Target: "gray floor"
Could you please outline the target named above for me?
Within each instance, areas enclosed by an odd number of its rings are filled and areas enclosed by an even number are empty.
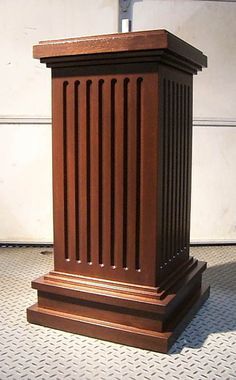
[[[45,380],[50,379],[100,380],[153,379],[157,380],[180,379],[213,379],[236,379],[236,247],[213,247],[209,248],[192,248],[192,255],[208,262],[208,269],[204,279],[211,284],[211,296],[173,347],[169,355],[160,354],[120,345],[46,328],[28,324],[26,320],[25,309],[36,301],[36,291],[31,289],[30,282],[38,276],[47,272],[53,267],[52,254],[40,254],[40,249],[14,249],[0,248],[0,380],[11,379],[41,379]]]

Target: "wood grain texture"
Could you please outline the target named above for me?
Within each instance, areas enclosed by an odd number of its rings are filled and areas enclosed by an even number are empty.
[[[166,30],[154,30],[152,31],[146,31],[126,33],[119,33],[108,35],[102,35],[67,39],[42,41],[33,47],[33,56],[38,59],[43,58],[64,56],[81,55],[104,53],[133,51],[154,50],[168,49],[168,50],[185,58],[201,66],[207,66],[207,57],[203,55],[203,53],[184,41],[178,38]]]
[[[192,77],[184,75],[176,70],[161,66],[159,71],[160,85],[162,90],[161,107],[161,121],[160,125],[162,140],[162,151],[161,162],[162,183],[161,196],[159,199],[162,209],[160,213],[161,235],[159,239],[161,252],[159,256],[159,274],[161,278],[171,272],[173,268],[189,256],[189,230],[191,179],[192,123],[190,116],[192,109],[192,105],[190,97],[190,93],[192,93]]]
[[[188,317],[209,295],[208,288],[202,289],[202,275],[207,265],[197,261],[189,255],[192,136],[192,76],[206,64],[206,57],[200,52],[166,31],[155,31],[92,37],[40,43],[34,50],[34,54],[52,68],[53,144],[53,194],[55,267],[52,272],[34,281],[32,285],[38,292],[38,304],[28,310],[28,317],[31,322],[145,348],[166,352],[183,327]]]
[[[63,171],[63,193],[64,209],[55,204],[59,219],[64,221],[64,234],[65,238],[64,249],[61,258],[56,261],[55,269],[61,271],[101,276],[110,279],[119,279],[123,281],[155,285],[155,267],[150,271],[150,261],[156,250],[155,232],[157,227],[156,214],[152,212],[156,207],[157,182],[156,178],[157,162],[156,153],[158,148],[156,123],[157,117],[157,109],[151,94],[158,91],[156,73],[145,73],[140,76],[131,72],[122,74],[97,76],[80,76],[71,78],[67,76],[61,79],[55,78],[55,87],[60,81],[62,94],[58,110],[61,114],[64,129],[62,135],[58,124],[54,123],[55,143],[59,140],[64,148]],[[55,240],[61,240],[61,233],[55,230]],[[57,188],[59,188],[61,179],[56,176]],[[153,253],[146,255],[147,250]]]
[[[205,286],[196,293],[195,297],[182,307],[181,314],[174,318],[175,323],[171,328],[164,332],[159,332],[154,329],[146,329],[143,321],[143,329],[132,325],[137,316],[133,316],[127,324],[114,322],[105,320],[83,316],[83,312],[78,312],[75,314],[58,311],[56,307],[41,307],[36,304],[27,309],[27,317],[29,322],[57,329],[110,341],[149,350],[167,353],[175,341],[197,312],[209,296],[209,288]]]

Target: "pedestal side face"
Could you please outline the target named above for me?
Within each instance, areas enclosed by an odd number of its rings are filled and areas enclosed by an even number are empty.
[[[160,205],[158,227],[158,278],[160,281],[189,258],[190,224],[191,182],[192,148],[192,75],[185,74],[180,71],[160,65],[159,70],[160,115],[160,128],[161,142],[160,147],[161,163],[159,173],[161,180],[159,191],[159,198],[158,202]]]
[[[99,69],[92,71],[88,68],[72,69],[53,69],[53,140],[54,218],[55,270],[63,272],[120,281],[154,286],[156,282],[157,218],[158,114],[158,76],[155,64],[136,65],[134,71],[130,65],[124,65],[124,70],[115,66],[109,70],[115,74],[107,74],[105,69],[98,75]]]

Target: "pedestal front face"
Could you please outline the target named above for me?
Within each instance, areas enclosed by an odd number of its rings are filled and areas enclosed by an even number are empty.
[[[104,66],[97,67],[95,72],[102,71],[98,76],[88,69],[72,70],[53,69],[53,140],[54,162],[54,193],[55,271],[99,277],[112,280],[155,286],[169,273],[178,267],[189,255],[190,193],[191,180],[192,100],[192,76],[162,66],[146,64],[136,65],[132,68],[119,67],[120,74],[107,75]],[[109,70],[118,71],[117,67],[113,67]]]
[[[35,56],[42,59],[52,69],[53,109],[53,181],[55,270],[33,282],[32,286],[38,290],[38,303],[28,309],[28,321],[68,331],[163,352],[167,352],[180,332],[209,295],[209,288],[201,286],[202,274],[207,265],[189,256],[192,125],[192,75],[206,64],[206,57],[199,51],[167,32],[157,31],[94,37],[39,44],[35,49]]]
[[[104,66],[97,66],[96,73],[102,71],[98,75],[89,69],[74,69],[71,76],[71,70],[53,69],[53,140],[54,194],[55,271],[99,277],[112,280],[155,286],[157,265],[156,261],[157,249],[157,218],[159,210],[157,205],[158,159],[159,132],[158,123],[158,77],[156,65],[146,65],[111,67],[110,70],[114,74],[107,74]]]

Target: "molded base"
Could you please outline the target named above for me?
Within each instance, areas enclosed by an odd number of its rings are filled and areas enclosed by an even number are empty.
[[[36,304],[27,309],[27,318],[29,322],[69,332],[74,333],[127,345],[160,352],[167,353],[171,346],[194,316],[203,303],[206,301],[209,296],[209,287],[204,287],[198,297],[183,318],[172,331],[166,332],[158,332],[110,322],[65,313],[40,307]]]
[[[202,273],[205,269],[205,263],[197,262],[190,271],[170,289],[168,294],[163,300],[145,295],[122,294],[118,291],[115,295],[115,286],[110,293],[107,289],[103,291],[94,288],[94,292],[91,292],[91,283],[88,288],[79,285],[80,279],[75,276],[73,281],[65,274],[60,274],[56,279],[56,273],[54,272],[33,282],[33,287],[38,289],[38,303],[27,309],[27,318],[29,322],[66,331],[150,350],[166,353],[183,330],[190,321],[209,295],[209,287],[201,285]]]

